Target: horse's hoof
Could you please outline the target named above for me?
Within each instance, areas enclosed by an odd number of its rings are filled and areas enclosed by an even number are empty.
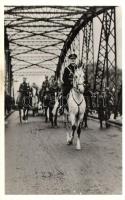
[[[89,127],[85,125],[84,128],[85,129],[87,129]]]
[[[81,150],[81,148],[77,148],[76,146],[76,150],[79,151]]]
[[[79,142],[77,142],[76,149],[77,150],[81,150],[81,146]]]
[[[81,150],[81,147],[80,146],[76,146],[76,150],[79,150],[77,151]]]
[[[72,145],[74,143],[71,141],[67,141],[67,145]]]

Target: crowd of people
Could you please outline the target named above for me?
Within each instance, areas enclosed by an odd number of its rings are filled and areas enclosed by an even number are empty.
[[[52,94],[51,97],[53,97],[53,95],[56,91],[57,95],[61,92],[61,102],[60,111],[59,109],[60,114],[63,114],[65,107],[68,111],[67,105],[67,101],[68,95],[73,86],[73,77],[75,70],[79,67],[76,63],[77,55],[74,53],[69,55],[69,64],[66,68],[65,66],[64,72],[62,77],[62,81],[61,88],[59,85],[57,81],[55,76],[53,74],[49,79],[48,76],[45,76],[45,80],[44,80],[40,89],[38,87],[34,82],[31,86],[27,81],[26,77],[23,77],[23,82],[20,84],[18,93],[21,93],[21,97],[23,100],[23,97],[28,95],[32,98],[34,95],[37,97],[37,101],[42,103],[43,105],[43,98],[48,94]],[[95,92],[94,94],[88,82],[85,85],[84,95],[86,102],[87,106],[87,110],[91,112],[91,111],[95,109],[98,111],[99,117],[102,117],[102,112],[103,114],[105,110],[108,114],[108,118],[110,118],[110,114],[113,109],[114,102],[113,101],[113,95],[109,88],[108,87],[104,89],[104,91],[100,92]],[[11,97],[7,94],[5,94],[5,113],[10,112],[13,103],[14,103]],[[120,115],[121,113],[121,100],[119,100],[118,105],[120,108]],[[122,90],[120,89],[119,93],[120,99]],[[116,109],[119,111],[119,108]],[[34,93],[35,90],[35,94]]]

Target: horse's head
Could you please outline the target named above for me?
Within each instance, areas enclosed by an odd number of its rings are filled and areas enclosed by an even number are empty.
[[[78,92],[83,93],[84,91],[84,74],[83,69],[81,66],[79,69],[78,67],[75,71],[73,78],[73,88],[75,88]]]

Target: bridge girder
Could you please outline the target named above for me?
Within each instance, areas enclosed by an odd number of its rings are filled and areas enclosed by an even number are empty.
[[[60,54],[59,59],[57,66],[56,73],[57,78],[59,78],[61,69],[63,63],[67,53],[73,41],[80,30],[90,21],[95,17],[96,17],[101,14],[105,12],[107,10],[114,8],[113,6],[107,6],[109,7],[105,6],[107,7],[92,7],[85,13],[81,16],[81,17],[76,23],[71,30],[65,42],[64,43],[63,47]]]

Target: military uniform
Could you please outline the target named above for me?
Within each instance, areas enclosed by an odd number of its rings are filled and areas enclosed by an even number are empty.
[[[69,66],[65,68],[63,76],[63,83],[64,81],[63,88],[63,92],[64,96],[68,96],[67,95],[70,91],[73,86],[73,75],[76,69],[77,69],[77,65],[75,64],[70,64]]]
[[[49,81],[47,80],[45,80],[42,85],[42,89],[44,94],[43,94],[44,96],[46,92],[47,93],[49,89]]]
[[[30,88],[27,84],[28,83],[24,82],[20,85],[19,90],[20,93],[21,91],[22,96],[27,96],[29,94]]]
[[[67,109],[67,96],[72,88],[73,88],[73,77],[74,73],[77,68],[77,65],[74,63],[72,63],[64,69],[64,72],[62,80],[63,80],[63,86],[62,84],[63,90],[63,100],[62,98],[63,107],[66,107]],[[76,57],[76,54],[71,54],[70,56],[69,54],[69,59],[76,59],[77,55]]]

